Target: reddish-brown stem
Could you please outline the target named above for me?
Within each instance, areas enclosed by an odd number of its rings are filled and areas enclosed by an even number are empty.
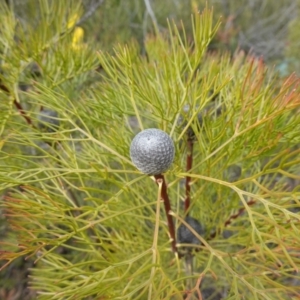
[[[172,240],[171,244],[172,250],[175,254],[177,252],[176,241],[175,228],[172,216],[170,215],[171,207],[170,201],[169,198],[167,191],[167,187],[164,175],[160,174],[154,176],[157,184],[161,181],[162,182],[161,197],[164,203],[165,212],[166,214],[169,232],[170,236]]]
[[[23,109],[20,103],[19,103],[15,100],[14,99],[14,104],[22,116],[23,116],[27,123],[28,124],[32,126],[33,125],[32,122],[31,118],[29,117]]]
[[[190,138],[188,138],[187,143],[187,154],[186,167],[186,171],[187,173],[191,170],[193,161],[193,140]],[[184,209],[187,216],[190,205],[190,197],[191,185],[190,187],[191,177],[187,175],[185,185],[186,191],[186,195],[184,203]]]
[[[14,100],[14,104],[20,113],[24,118],[28,124],[32,126],[33,124],[32,125],[32,120],[30,118],[26,113],[22,107],[20,103],[17,102],[15,98]],[[9,90],[4,84],[0,83],[0,89],[8,94],[10,94],[10,91]]]
[[[238,212],[232,215],[225,221],[224,226],[225,227],[226,227],[231,224],[232,220],[236,219],[237,218],[245,211],[245,207],[243,207],[239,209]],[[253,200],[253,199],[248,202],[247,203],[248,206],[254,205],[256,202],[257,201]],[[212,239],[216,237],[217,233],[217,231],[213,232],[210,236],[209,239]]]

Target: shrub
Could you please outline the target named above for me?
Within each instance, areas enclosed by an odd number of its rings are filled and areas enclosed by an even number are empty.
[[[169,31],[148,36],[145,42],[146,55],[141,55],[137,42],[117,45],[113,54],[101,51],[93,44],[80,42],[74,46],[74,24],[70,28],[70,16],[80,14],[80,6],[40,1],[38,22],[21,26],[10,11],[2,6],[2,14],[6,21],[1,33],[1,59],[2,63],[1,88],[1,167],[2,211],[10,227],[1,243],[2,273],[15,260],[20,258],[35,262],[30,270],[30,287],[38,293],[40,299],[183,299],[221,299],[281,299],[299,296],[299,208],[299,106],[299,80],[291,75],[281,86],[262,61],[238,52],[233,58],[227,53],[206,53],[207,48],[220,23],[213,24],[211,11],[195,12],[192,18],[193,35],[191,39],[173,23],[169,22]],[[175,161],[164,177],[169,184],[164,186],[160,178],[143,175],[131,163],[129,151],[131,141],[138,132],[147,128],[157,128],[169,133],[175,145]],[[172,249],[167,220],[170,216],[177,229],[184,224],[199,242],[192,244],[177,244]],[[168,195],[172,211],[162,212],[161,199]],[[201,224],[201,231],[193,229],[185,220],[192,217]],[[21,81],[26,83],[26,92],[18,88]],[[44,110],[52,111],[45,118],[39,117]],[[33,74],[32,69],[38,69],[38,74]]]

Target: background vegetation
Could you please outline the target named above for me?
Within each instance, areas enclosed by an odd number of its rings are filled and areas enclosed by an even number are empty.
[[[299,258],[299,156],[300,104],[298,71],[298,1],[280,1],[209,1],[207,10],[204,1],[78,1],[1,1],[0,8],[2,24],[0,31],[0,160],[1,214],[0,218],[1,299],[281,299],[297,299],[300,295]],[[130,142],[136,133],[148,127],[161,128],[171,135],[176,147],[176,156],[173,166],[166,174],[173,218],[177,229],[187,213],[202,223],[205,233],[197,237],[202,244],[193,246],[194,272],[187,272],[184,259],[171,252],[165,214],[159,204],[159,190],[151,178],[143,175],[134,168],[129,157]],[[183,208],[187,193],[185,184],[188,177],[191,182],[191,205],[187,212]],[[188,169],[187,158],[193,154],[193,167]],[[191,143],[190,132],[196,134]]]

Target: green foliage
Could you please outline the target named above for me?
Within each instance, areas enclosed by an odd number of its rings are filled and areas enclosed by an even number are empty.
[[[170,31],[147,36],[145,43],[146,56],[142,56],[137,42],[117,45],[113,54],[98,50],[92,43],[74,45],[74,26],[69,27],[71,16],[79,14],[81,10],[74,0],[73,5],[41,0],[38,9],[41,17],[31,24],[20,26],[10,11],[2,5],[1,14],[8,20],[1,32],[1,84],[7,88],[0,93],[4,100],[1,105],[0,183],[4,196],[1,200],[1,206],[10,228],[1,244],[0,258],[9,264],[20,257],[35,261],[30,273],[30,285],[42,299],[182,299],[186,293],[187,281],[192,281],[193,293],[212,293],[207,299],[222,296],[227,299],[281,299],[299,296],[299,213],[299,159],[300,102],[298,80],[291,76],[280,87],[272,74],[261,61],[238,53],[232,58],[226,54],[210,54],[205,52],[220,24],[213,25],[212,11],[206,10],[192,15],[192,39],[171,20],[168,25]],[[198,236],[202,244],[195,245],[194,274],[186,274],[183,261],[171,252],[165,216],[160,206],[159,190],[152,179],[141,174],[135,169],[129,158],[129,146],[134,135],[141,130],[150,127],[162,128],[173,138],[176,149],[175,163],[166,175],[174,218],[177,228],[184,217],[182,208],[185,192],[182,181],[187,176],[192,177],[190,214],[204,225],[205,236]],[[40,107],[57,112],[59,126],[46,130],[39,124]],[[186,173],[187,135],[191,128],[195,132],[193,169]],[[32,76],[32,65],[38,66],[40,76]],[[26,91],[18,89],[20,82],[28,84]],[[16,103],[20,104],[30,121],[25,119]]]

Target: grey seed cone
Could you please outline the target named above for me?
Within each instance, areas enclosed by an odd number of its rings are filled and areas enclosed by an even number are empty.
[[[143,173],[149,175],[157,175],[162,173],[166,171],[171,165],[174,159],[175,151],[174,144],[172,140],[169,135],[165,132],[161,130],[153,128],[151,128],[142,131],[136,135],[132,141],[130,148],[130,153],[131,159],[135,166]]]
[[[194,234],[190,229],[183,224],[181,224],[178,229],[177,232],[177,242],[183,244],[194,244],[198,245],[201,243],[200,241]],[[185,218],[185,222],[191,226],[199,235],[203,235],[204,234],[204,230],[200,223],[194,218],[188,216]]]

